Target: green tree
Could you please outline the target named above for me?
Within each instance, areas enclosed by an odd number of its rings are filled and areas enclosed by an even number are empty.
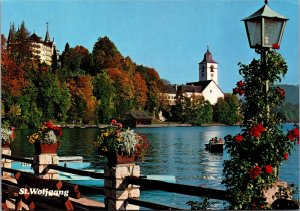
[[[115,117],[116,111],[115,102],[117,97],[116,90],[113,84],[114,83],[112,79],[109,76],[105,70],[104,72],[100,73],[97,74],[93,81],[93,85],[94,87],[93,91],[94,95],[99,102],[98,110],[97,111],[97,115],[99,123],[109,123],[111,118]]]
[[[14,47],[12,52],[10,52],[14,55],[12,56],[17,64],[21,64],[25,66],[30,65],[32,56],[31,49],[32,44],[30,38],[30,33],[25,26],[25,22],[23,21],[21,24],[20,28],[17,31],[15,37],[15,43],[10,43],[15,46]]]
[[[209,101],[205,100],[203,96],[198,96],[200,97],[193,97],[191,100],[191,107],[187,109],[188,113],[188,118],[190,123],[195,125],[199,125],[212,122],[213,116],[213,108]]]
[[[52,62],[51,66],[52,72],[56,73],[58,68],[58,60],[57,56],[58,58],[57,52],[55,47],[54,46],[52,58]]]
[[[241,119],[240,112],[240,102],[237,96],[235,95],[229,94],[225,94],[224,98],[219,98],[217,102],[214,106],[214,121],[216,122],[220,122],[228,125],[232,125],[237,124],[240,120]]]

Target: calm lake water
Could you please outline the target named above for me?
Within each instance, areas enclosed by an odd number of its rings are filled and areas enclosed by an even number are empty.
[[[174,127],[152,128],[136,128],[135,131],[146,135],[151,142],[151,146],[144,162],[139,163],[141,167],[141,173],[145,175],[175,175],[177,183],[198,186],[222,189],[226,188],[221,184],[223,167],[223,161],[229,158],[226,150],[221,154],[213,154],[205,150],[205,144],[213,137],[223,137],[229,134],[235,135],[241,131],[240,127],[236,126],[212,126],[208,127]],[[98,132],[98,128],[74,129],[63,128],[63,143],[58,151],[58,155],[63,156],[83,156],[85,161],[91,162],[91,168],[98,169],[103,169],[105,160],[98,156],[93,146],[93,142],[96,138]],[[190,200],[196,201],[200,201],[200,197],[195,197],[184,195],[159,191],[141,191],[141,199],[170,206],[188,209],[189,208],[185,203]],[[296,145],[288,161],[284,162],[280,170],[280,179],[289,183],[294,183],[299,188],[299,145]],[[12,144],[12,155],[20,157],[28,157],[33,155],[34,151],[33,146],[27,142],[26,137],[35,130],[29,129],[16,129],[17,140]],[[293,125],[284,125],[284,131],[293,128]],[[213,208],[222,209],[222,200]],[[102,200],[103,196],[92,196]]]

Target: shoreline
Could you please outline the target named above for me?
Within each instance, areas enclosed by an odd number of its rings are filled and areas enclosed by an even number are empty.
[[[153,123],[155,124],[147,125],[138,125],[134,128],[148,128],[167,127],[186,127],[201,126],[205,127],[214,126],[230,126],[220,123],[210,123],[199,125],[194,125],[187,123]],[[107,124],[92,125],[84,124],[58,124],[56,125],[62,128],[102,128],[108,126]],[[238,126],[236,125],[231,125],[234,126]]]

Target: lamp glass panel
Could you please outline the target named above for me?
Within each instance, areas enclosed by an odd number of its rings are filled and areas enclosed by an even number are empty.
[[[264,46],[269,47],[270,47],[274,44],[280,44],[279,41],[280,43],[281,29],[282,31],[284,21],[283,20],[279,20],[265,19],[264,22],[264,36],[263,41]]]
[[[261,46],[261,20],[247,20],[246,23],[248,31],[248,36],[250,43],[250,47]]]

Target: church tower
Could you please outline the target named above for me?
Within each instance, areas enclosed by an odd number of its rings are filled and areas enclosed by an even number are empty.
[[[204,81],[213,80],[217,85],[218,83],[218,63],[214,61],[214,60],[211,53],[210,52],[208,47],[207,50],[202,61],[199,64],[199,81]]]

